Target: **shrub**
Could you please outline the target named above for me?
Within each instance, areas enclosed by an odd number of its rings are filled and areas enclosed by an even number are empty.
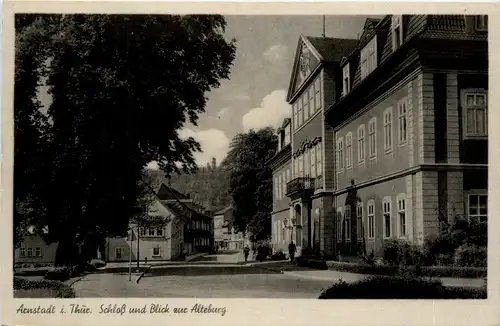
[[[53,269],[48,271],[47,271],[44,278],[47,280],[65,281],[71,278],[74,273],[75,273],[73,268],[67,267],[57,267]]]
[[[90,264],[92,265],[96,268],[100,268],[105,266],[107,264],[103,261],[98,259],[95,259],[91,260]]]
[[[385,262],[392,266],[400,266],[402,265],[407,266],[422,265],[424,260],[423,254],[421,248],[415,245],[413,245],[404,240],[392,239],[384,242],[383,251],[383,258]]]
[[[14,278],[13,286],[15,290],[19,291],[19,297],[45,297],[49,292],[50,297],[63,298],[74,298],[75,296],[74,290],[66,284],[57,281],[43,280],[38,280],[36,281],[17,278]],[[30,295],[30,292],[34,292],[37,294],[34,296]]]
[[[455,250],[454,257],[454,264],[460,266],[483,267],[487,266],[487,251],[485,247],[472,246],[466,245],[462,245]]]
[[[271,260],[279,261],[282,260],[287,260],[287,258],[285,254],[281,251],[280,251],[272,255],[271,256]]]
[[[444,266],[453,266],[454,264],[454,254],[452,253],[448,253],[444,254],[437,254],[432,260],[433,264],[431,265]]]
[[[454,288],[450,288],[444,287],[440,281],[420,278],[398,277],[373,276],[357,282],[351,283],[347,283],[342,280],[333,284],[330,288],[322,292],[318,299],[471,299],[486,298],[486,292],[482,289]]]
[[[396,275],[402,272],[405,274],[411,274],[421,276],[449,277],[472,278],[486,277],[487,273],[487,268],[483,267],[466,267],[444,266],[407,266],[405,269],[401,270],[399,266],[383,265],[373,265],[353,263],[337,262],[331,261],[327,263],[328,268],[334,270],[361,274],[380,275]]]
[[[487,275],[487,267],[470,267],[448,266],[427,266],[422,268],[422,275],[434,277],[446,277],[469,278],[481,278]]]
[[[328,267],[325,261],[319,259],[307,257],[303,257],[301,256],[297,258],[295,258],[297,266],[303,267],[307,267],[315,269],[325,270],[329,268]]]
[[[266,260],[269,255],[270,257],[271,249],[269,246],[265,245],[262,245],[258,247],[256,258],[258,261],[262,261]]]

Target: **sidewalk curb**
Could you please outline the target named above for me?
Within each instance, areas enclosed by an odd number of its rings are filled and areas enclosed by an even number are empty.
[[[69,284],[67,285],[72,288],[74,284],[80,281],[86,277],[88,275],[84,275],[84,276],[79,277],[71,283]]]
[[[284,274],[284,271],[278,268],[272,268],[258,265],[254,265],[251,267],[255,267],[263,269],[269,271],[276,272],[282,274]]]

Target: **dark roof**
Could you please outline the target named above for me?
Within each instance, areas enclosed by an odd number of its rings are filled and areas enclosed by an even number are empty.
[[[232,206],[230,205],[226,207],[219,211],[214,214],[216,215],[220,215],[224,214],[232,209]]]
[[[195,205],[191,205],[194,204],[190,202],[170,201],[162,201],[162,204],[171,210],[176,216],[180,217],[185,220],[189,220],[193,218],[206,218],[204,219],[211,218],[202,211],[199,211]]]
[[[163,171],[147,169],[145,172],[145,176],[144,181],[147,182],[153,191],[154,192],[158,193],[159,190],[165,178],[165,174]]]
[[[420,36],[421,38],[440,39],[469,40],[487,40],[489,34],[485,33],[472,33],[468,31],[466,19],[473,16],[457,15],[428,15],[426,28]]]
[[[461,15],[403,15],[404,35],[403,43],[406,43],[413,39],[426,40],[431,40],[435,39],[440,40],[487,41],[488,37],[488,32],[476,32],[468,25],[474,23],[473,16]],[[353,92],[363,81],[361,80],[359,58],[361,49],[370,41],[377,36],[378,60],[377,70],[384,65],[395,53],[392,48],[392,32],[391,28],[392,19],[392,15],[387,15],[379,20],[369,18],[365,23],[362,35],[358,44],[354,51],[348,56],[348,60],[354,70],[351,91],[347,96],[351,96]]]
[[[189,196],[183,194],[176,190],[162,183],[159,190],[158,191],[157,195],[160,200],[170,200],[177,199],[182,200],[189,199]]]
[[[327,37],[320,37],[306,36],[306,38],[322,57],[321,59],[326,62],[339,62],[343,56],[348,55],[356,46],[358,41],[354,39],[331,38]]]
[[[365,28],[375,28],[377,24],[382,20],[378,18],[367,18],[365,21]]]
[[[179,217],[184,220],[190,220],[191,218],[191,212],[190,212],[183,207],[179,202],[168,202],[162,201],[162,204],[174,213],[175,216]]]

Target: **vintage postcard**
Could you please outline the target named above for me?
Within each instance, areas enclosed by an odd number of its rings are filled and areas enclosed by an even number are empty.
[[[3,206],[2,321],[4,325],[103,324],[301,324],[454,325],[459,324],[498,324],[498,242],[494,234],[499,225],[493,214],[497,209],[496,146],[495,88],[498,68],[497,6],[484,4],[399,4],[383,3],[319,4],[79,2],[11,1],[4,5],[3,30],[2,201]]]

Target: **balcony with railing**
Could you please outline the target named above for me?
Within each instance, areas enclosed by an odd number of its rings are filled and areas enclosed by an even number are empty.
[[[315,178],[307,177],[299,177],[294,179],[287,183],[286,188],[286,195],[289,197],[298,195],[301,196],[306,194],[313,193],[315,189]]]

